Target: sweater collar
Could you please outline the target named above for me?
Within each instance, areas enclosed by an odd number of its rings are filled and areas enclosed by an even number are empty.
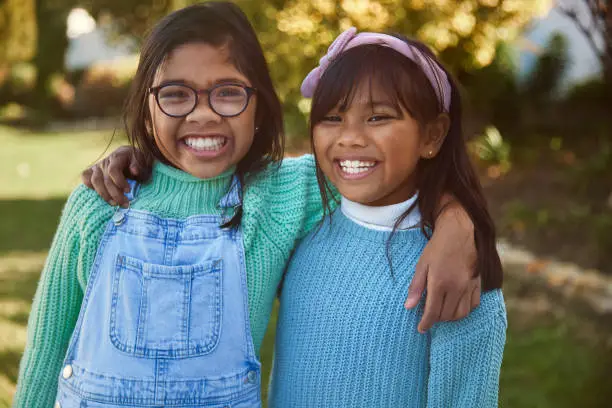
[[[152,170],[152,176],[149,181],[142,185],[135,200],[136,208],[142,207],[147,208],[153,205],[162,215],[175,217],[185,213],[192,214],[221,214],[223,211],[220,204],[222,198],[226,197],[231,188],[235,168],[231,168],[219,175],[208,179],[201,179],[174,167],[156,161]]]
[[[411,198],[403,202],[387,206],[369,206],[352,201],[344,197],[341,198],[341,211],[350,219],[356,223],[367,228],[384,231],[391,231],[399,217],[411,207],[416,202],[418,195],[414,194]],[[419,225],[421,218],[418,206],[415,206],[405,219],[401,222],[398,228],[403,229],[413,228]]]
[[[159,177],[167,177],[175,180],[179,182],[185,182],[205,184],[215,183],[219,181],[228,181],[235,172],[236,166],[231,167],[222,173],[212,178],[199,178],[172,166],[156,161],[153,166],[153,175]]]

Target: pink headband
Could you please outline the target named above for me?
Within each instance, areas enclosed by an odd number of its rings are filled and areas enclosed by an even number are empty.
[[[319,62],[319,66],[312,70],[304,80],[301,86],[301,92],[304,97],[310,98],[312,97],[320,79],[323,74],[332,62],[342,53],[347,50],[361,45],[374,44],[391,48],[407,57],[421,67],[431,84],[440,102],[441,102],[445,112],[449,112],[450,108],[451,88],[450,83],[446,74],[438,64],[418,49],[395,37],[384,34],[364,32],[357,34],[357,28],[351,27],[338,36],[330,46],[326,55],[321,58]]]

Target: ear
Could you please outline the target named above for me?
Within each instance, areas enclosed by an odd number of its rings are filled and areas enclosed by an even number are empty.
[[[426,125],[424,131],[424,136],[421,143],[420,154],[421,158],[429,159],[435,157],[439,151],[445,139],[450,128],[450,116],[446,113],[440,113],[438,117]]]

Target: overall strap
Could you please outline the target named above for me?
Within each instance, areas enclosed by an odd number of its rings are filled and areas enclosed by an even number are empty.
[[[124,194],[128,199],[130,202],[134,200],[135,199],[140,187],[140,183],[136,181],[131,179],[127,179],[127,181],[130,186],[130,191]]]
[[[242,187],[239,176],[235,174],[232,179],[228,192],[220,199],[218,206],[222,209],[235,208],[242,205]]]
[[[128,183],[130,186],[130,191],[124,194],[129,201],[128,207],[124,208],[117,206],[112,218],[113,222],[117,225],[121,225],[125,219],[126,215],[130,209],[131,203],[135,200],[141,184],[134,180],[128,179]]]
[[[242,211],[242,185],[240,181],[240,177],[234,173],[228,192],[219,200],[218,206],[221,210],[222,214],[222,226],[224,229],[235,215]],[[232,228],[231,234],[236,234],[236,229]]]

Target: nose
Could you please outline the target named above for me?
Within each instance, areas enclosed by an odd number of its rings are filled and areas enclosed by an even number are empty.
[[[202,124],[212,122],[219,123],[223,118],[212,109],[209,103],[208,95],[199,93],[197,103],[194,110],[186,116],[186,120],[190,122],[196,122]]]
[[[362,127],[357,124],[346,124],[343,128],[339,137],[337,140],[338,145],[342,147],[367,147],[367,139]]]

